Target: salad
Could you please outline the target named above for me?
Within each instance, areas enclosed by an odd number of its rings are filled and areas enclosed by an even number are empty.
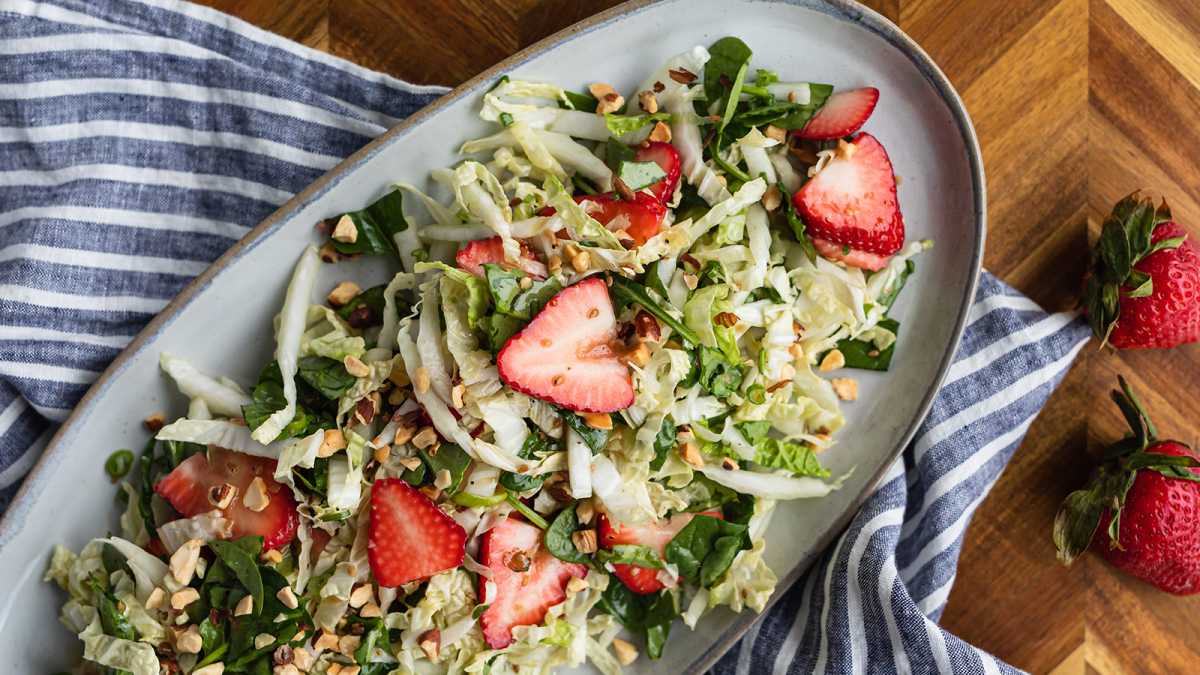
[[[659,659],[678,618],[690,628],[715,607],[762,612],[777,580],[763,560],[766,529],[778,500],[821,498],[841,484],[819,461],[844,423],[841,404],[858,398],[852,369],[887,370],[899,329],[889,311],[926,242],[906,242],[892,165],[880,141],[860,129],[874,110],[880,92],[790,81],[751,64],[752,52],[740,39],[728,37],[669,59],[626,98],[603,82],[576,93],[549,83],[502,78],[483,97],[480,115],[495,132],[462,145],[463,161],[431,173],[433,193],[402,182],[364,208],[319,224],[325,243],[302,251],[274,324],[274,355],[248,387],[164,352],[160,367],[190,402],[183,418],[148,417],[152,437],[139,456],[120,450],[105,463],[123,503],[119,534],[94,539],[78,553],[56,546],[46,577],[70,594],[60,618],[83,642],[82,673],[258,674],[545,673],[586,662],[609,675],[640,658]],[[389,283],[364,289],[347,278],[314,305],[321,265],[357,256],[381,256],[395,268]]]

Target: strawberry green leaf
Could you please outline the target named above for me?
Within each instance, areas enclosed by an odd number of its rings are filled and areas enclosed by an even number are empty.
[[[1119,221],[1111,218],[1104,222],[1099,242],[1100,257],[1103,264],[1101,271],[1105,281],[1111,283],[1122,284],[1132,269],[1132,256],[1126,232]]]
[[[1161,250],[1173,249],[1179,247],[1186,240],[1186,236],[1181,236],[1161,240],[1151,246],[1148,250],[1147,255],[1154,252]]]

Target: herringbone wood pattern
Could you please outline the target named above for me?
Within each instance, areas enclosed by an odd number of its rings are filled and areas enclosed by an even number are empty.
[[[1200,235],[1200,63],[1200,4],[1192,0],[873,0],[867,3],[899,24],[939,63],[965,99],[980,137],[988,176],[990,227],[985,266],[1051,310],[1071,308],[1084,266],[1089,229],[1094,234],[1113,201],[1141,186],[1169,197],[1178,219]],[[1166,433],[1192,442],[1200,425],[1200,402],[1187,387],[1200,376],[1200,349],[1196,346],[1164,352],[1113,354],[1087,349],[1031,429],[1024,444],[972,522],[943,623],[956,634],[1019,667],[1038,673],[1196,672],[1200,658],[1200,599],[1176,599],[1119,575],[1091,556],[1067,571],[1056,564],[1049,532],[1059,500],[1086,479],[1091,451],[1119,436],[1121,423],[1105,396],[1119,372],[1131,377]],[[616,3],[609,0],[202,0],[206,3],[297,41],[414,82],[455,85],[541,37]]]

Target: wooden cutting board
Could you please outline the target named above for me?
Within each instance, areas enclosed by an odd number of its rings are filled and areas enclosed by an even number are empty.
[[[1072,308],[1086,260],[1086,246],[1114,201],[1140,187],[1167,196],[1178,219],[1196,236],[1200,231],[1200,1],[1178,0],[874,0],[866,4],[888,16],[924,47],[954,83],[972,115],[983,148],[990,198],[986,268],[1053,311]],[[966,537],[958,577],[941,621],[949,630],[1018,667],[1037,673],[1197,672],[1200,668],[1200,599],[1173,598],[1116,573],[1092,555],[1067,570],[1057,565],[1050,537],[1052,519],[1062,497],[1085,481],[1092,452],[1121,435],[1122,422],[1106,395],[1120,372],[1131,379],[1166,435],[1193,442],[1200,427],[1200,402],[1187,385],[1200,380],[1200,348],[1195,346],[1164,352],[1098,353],[1094,345],[1086,349],[1036,422],[1002,478],[979,508]],[[567,0],[258,0],[202,0],[286,37],[413,82],[455,85],[528,44],[616,2]]]

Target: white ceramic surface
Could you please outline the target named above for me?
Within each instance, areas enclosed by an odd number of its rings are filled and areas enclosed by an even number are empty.
[[[209,372],[226,373],[248,384],[273,350],[269,318],[277,311],[291,267],[305,244],[315,241],[312,225],[319,219],[369,203],[397,179],[425,185],[429,169],[453,164],[459,143],[486,130],[476,116],[480,93],[504,71],[582,89],[590,81],[606,81],[627,92],[668,56],[726,35],[738,35],[755,51],[754,65],[776,69],[786,79],[828,82],[841,88],[872,84],[882,90],[879,105],[867,128],[886,145],[902,182],[899,194],[910,238],[933,238],[937,245],[918,259],[916,271],[893,313],[903,325],[891,373],[859,373],[861,400],[845,406],[848,422],[836,447],[821,457],[835,475],[855,469],[843,489],[825,500],[784,503],[770,528],[766,559],[781,578],[777,598],[846,522],[882,472],[913,434],[956,346],[977,278],[984,237],[984,183],[977,143],[961,103],[941,73],[915,45],[890,23],[861,6],[845,1],[665,0],[626,4],[545,40],[463,86],[344,162],[262,224],[171,304],[100,379],[54,440],[0,525],[0,673],[48,673],[70,665],[80,648],[55,619],[63,594],[40,580],[53,543],[75,548],[117,526],[113,490],[101,467],[113,448],[140,448],[146,436],[139,420],[156,409],[182,415],[184,402],[159,373],[156,356],[165,349],[188,357]],[[632,672],[703,672],[748,626],[753,617],[721,611],[709,616],[695,633],[677,625],[661,662],[638,661]],[[384,280],[387,269],[377,262],[358,263],[366,274]],[[322,289],[347,272],[324,269]]]

